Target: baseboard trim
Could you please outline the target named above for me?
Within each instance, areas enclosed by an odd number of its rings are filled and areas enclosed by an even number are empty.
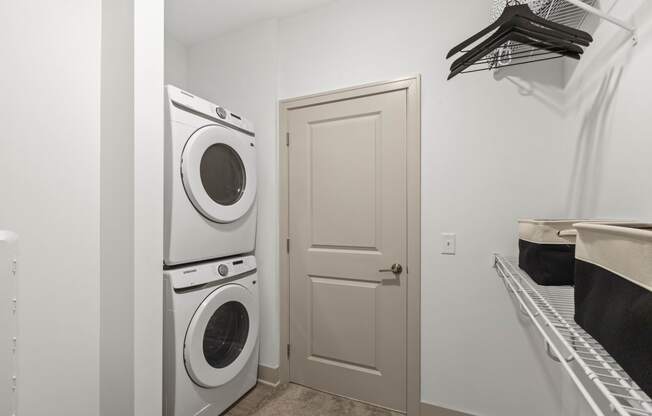
[[[465,413],[450,409],[445,408],[422,402],[420,408],[420,412],[421,416],[473,416],[473,415]]]
[[[260,365],[258,367],[258,381],[265,384],[275,387],[279,385],[280,381],[280,368],[278,367],[274,368]]]

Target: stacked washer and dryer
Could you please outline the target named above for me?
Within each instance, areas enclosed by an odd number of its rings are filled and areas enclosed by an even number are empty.
[[[259,300],[256,261],[253,255],[256,233],[256,152],[253,126],[245,119],[225,109],[172,86],[166,86],[165,178],[164,321],[164,416],[216,416],[228,408],[256,384],[259,343]]]

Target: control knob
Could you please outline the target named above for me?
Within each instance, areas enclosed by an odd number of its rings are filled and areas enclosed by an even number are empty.
[[[217,270],[220,276],[221,275],[223,277],[227,275],[229,271],[227,266],[224,264],[220,264]]]

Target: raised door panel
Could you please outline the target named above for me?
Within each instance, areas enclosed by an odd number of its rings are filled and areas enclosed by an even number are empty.
[[[380,167],[377,153],[379,114],[372,114],[317,122],[310,125],[311,168],[312,248],[345,248],[355,250],[377,250],[377,240],[378,228],[376,210],[378,203],[378,189],[377,173]]]
[[[311,277],[311,337],[309,359],[326,362],[330,365],[349,367],[362,371],[373,371],[378,372],[378,364],[376,358],[377,330],[375,321],[377,302],[377,292],[378,284],[374,283],[317,277]]]

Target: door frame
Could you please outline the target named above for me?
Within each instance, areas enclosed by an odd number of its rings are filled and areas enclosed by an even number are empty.
[[[421,78],[419,74],[410,77],[352,87],[279,101],[279,129],[278,134],[280,175],[279,179],[280,197],[279,263],[280,299],[280,362],[279,374],[281,383],[290,382],[288,351],[289,341],[289,202],[289,165],[288,128],[287,123],[289,111],[299,108],[396,91],[405,90],[407,94],[407,268],[407,293],[407,383],[406,387],[407,411],[408,416],[416,416],[420,414],[421,344],[421,171]]]

